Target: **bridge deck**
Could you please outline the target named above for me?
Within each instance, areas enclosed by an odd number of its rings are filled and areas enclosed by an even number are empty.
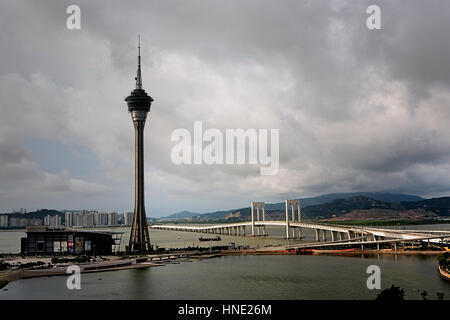
[[[407,240],[428,240],[432,242],[437,242],[439,239],[450,238],[450,231],[430,230],[401,230],[354,226],[311,223],[288,221],[288,228],[305,228],[340,233],[344,233],[348,234],[353,233],[353,235],[359,234],[384,238],[390,238],[390,240],[378,240],[381,241],[392,242],[396,239]],[[278,221],[266,220],[268,221],[243,222],[226,224],[204,225],[153,225],[149,228],[165,230],[196,232],[204,233],[205,232],[212,232],[223,229],[232,228],[251,227],[253,223],[254,227],[269,226],[278,226],[286,228],[286,221]],[[382,243],[384,242],[370,241],[369,243]],[[431,236],[438,233],[439,235]],[[324,241],[320,244],[323,245]]]

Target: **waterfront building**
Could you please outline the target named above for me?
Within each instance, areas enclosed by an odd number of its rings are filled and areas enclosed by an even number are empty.
[[[29,218],[27,222],[27,226],[39,226],[43,225],[43,220],[39,218]]]
[[[61,222],[61,218],[59,215],[55,215],[53,216],[47,215],[44,219],[44,225],[47,226],[55,227],[59,227],[63,224]]]
[[[107,219],[108,219],[107,213],[95,212],[93,214],[93,220],[94,218],[93,224],[96,226],[106,226],[108,223]]]
[[[72,212],[66,212],[65,215],[65,226],[68,227],[72,227],[74,224],[74,213]]]
[[[74,214],[73,226],[82,226],[83,222],[83,214],[79,212],[79,213]]]
[[[73,214],[73,226],[80,227],[93,227],[94,225],[94,213],[88,212],[84,210],[80,212],[78,212]]]
[[[8,227],[8,215],[4,214],[6,215],[0,215],[0,227],[4,228]]]
[[[131,212],[124,212],[123,215],[123,224],[128,226],[132,224],[133,218],[133,214],[135,213]]]
[[[98,254],[105,255],[113,254],[113,246],[117,245],[114,236],[120,233],[101,232],[79,231],[73,229],[41,227],[29,227],[26,232],[27,236],[21,239],[21,252],[28,255],[46,255],[50,254],[61,255],[77,255],[81,254],[94,255]]]
[[[118,213],[116,212],[111,212],[109,213],[108,214],[108,225],[112,226],[117,225],[119,224],[119,220]]]
[[[33,218],[13,217],[8,217],[7,215],[7,223],[6,227],[17,228],[22,228],[28,226],[39,226],[43,224],[43,220],[39,218]]]
[[[94,214],[92,212],[88,212],[83,214],[82,226],[85,227],[93,227],[94,225]]]
[[[10,227],[16,228],[25,227],[27,224],[27,220],[26,218],[12,217],[9,219],[10,221],[9,223]]]

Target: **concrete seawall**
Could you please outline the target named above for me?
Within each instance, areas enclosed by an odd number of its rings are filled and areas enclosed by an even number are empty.
[[[139,263],[129,260],[131,261],[119,261],[111,263],[105,263],[79,264],[75,264],[80,267],[81,273],[85,273],[102,272],[123,270],[130,269],[137,269],[153,267],[163,265],[158,263],[147,262],[147,261]],[[23,279],[37,277],[53,276],[70,275],[66,272],[68,266],[60,266],[60,267],[41,269],[27,269],[7,271],[0,274],[0,280],[7,281],[11,282],[19,279]]]

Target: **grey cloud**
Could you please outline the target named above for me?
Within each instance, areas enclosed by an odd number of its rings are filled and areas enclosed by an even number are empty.
[[[2,205],[9,209],[28,194],[35,206],[39,197],[58,207],[76,203],[68,198],[71,191],[82,196],[81,189],[91,190],[92,197],[81,202],[84,207],[129,209],[132,204],[133,150],[133,131],[123,98],[132,90],[136,61],[136,35],[142,35],[144,87],[155,98],[146,127],[146,181],[150,215],[160,215],[183,209],[199,211],[244,205],[256,198],[267,201],[331,192],[352,191],[390,191],[411,192],[424,195],[443,194],[450,189],[449,147],[450,133],[448,122],[450,47],[448,40],[450,4],[446,1],[377,1],[382,10],[382,31],[370,31],[365,27],[366,9],[370,1],[227,1],[139,1],[79,2],[82,12],[82,30],[72,31],[65,29],[65,9],[71,1],[3,1],[0,16],[0,112],[0,132],[3,137],[17,137],[13,143],[0,138],[0,159],[5,159],[0,168],[4,183],[0,189]],[[175,166],[170,161],[172,130],[182,127],[191,130],[194,120],[202,120],[205,127],[225,128],[280,128],[280,172],[277,176],[261,177],[254,166]],[[40,170],[21,140],[28,136],[35,136],[68,144],[75,143],[84,145],[100,159],[105,178],[99,181],[59,175],[50,175]],[[9,182],[23,187],[27,178],[46,182],[42,192],[31,188],[18,189],[13,202],[5,189]],[[51,200],[55,189],[66,190],[66,195],[59,200]]]

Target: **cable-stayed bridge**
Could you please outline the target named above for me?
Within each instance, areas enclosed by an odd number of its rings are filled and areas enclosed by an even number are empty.
[[[379,247],[380,244],[387,243],[397,244],[403,242],[422,241],[434,243],[450,242],[450,231],[432,230],[397,230],[393,229],[327,224],[302,222],[300,200],[286,200],[286,219],[281,221],[266,220],[265,208],[263,202],[252,202],[251,209],[251,221],[244,222],[204,225],[153,225],[149,227],[153,229],[204,233],[241,236],[250,236],[255,237],[268,235],[266,229],[267,226],[278,226],[285,229],[285,239],[302,239],[302,229],[313,229],[315,232],[316,243],[283,246],[291,248],[316,247],[355,245],[353,244],[364,245],[375,244]]]

